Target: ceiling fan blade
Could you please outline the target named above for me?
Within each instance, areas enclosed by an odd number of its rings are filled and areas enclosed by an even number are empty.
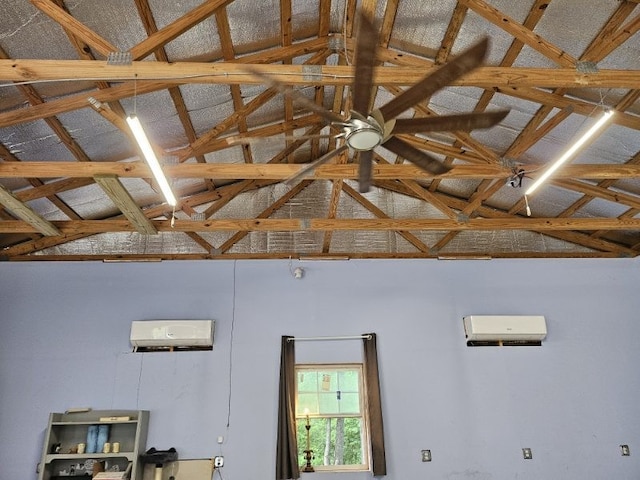
[[[373,150],[368,150],[364,151],[359,151],[359,193],[367,193],[370,189],[372,177],[372,170]]]
[[[392,131],[393,134],[416,133],[435,131],[471,131],[475,129],[480,129],[492,127],[505,118],[509,111],[501,111],[444,116],[435,116],[419,118],[405,119],[397,119],[394,127]]]
[[[375,61],[376,48],[378,43],[378,33],[372,22],[368,19],[366,15],[361,14],[359,18],[359,28],[356,48],[355,65],[355,76],[352,88],[352,92],[353,100],[352,109],[361,114],[366,116],[368,112],[372,94],[373,74],[373,69]]]
[[[453,60],[442,66],[435,71],[427,76],[379,109],[385,121],[393,119],[403,112],[430,96],[442,87],[449,85],[457,79],[480,65],[484,59],[488,46],[488,39],[485,39],[458,56]]]
[[[297,180],[316,168],[327,162],[331,159],[339,155],[349,148],[346,144],[345,144],[327,153],[316,160],[306,165],[296,172],[295,174],[284,180],[285,185],[290,185],[294,184]]]
[[[396,137],[392,136],[387,141],[382,144],[383,147],[413,163],[418,167],[429,173],[436,175],[442,174],[448,172],[451,168],[445,165],[438,159],[416,148],[402,140]]]
[[[247,71],[263,80],[265,84],[290,98],[296,103],[319,115],[329,123],[335,122],[340,123],[345,122],[345,118],[330,111],[310,100],[298,91],[288,86],[283,84],[267,75],[248,66]]]

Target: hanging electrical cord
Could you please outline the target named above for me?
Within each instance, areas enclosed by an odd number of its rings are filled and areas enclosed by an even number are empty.
[[[235,325],[236,297],[236,274],[237,260],[234,260],[233,267],[233,275],[232,298],[232,313],[230,337],[229,356],[229,382],[228,407],[226,429],[225,435],[228,437],[228,435],[230,424],[232,393],[232,381],[233,359],[234,333]]]

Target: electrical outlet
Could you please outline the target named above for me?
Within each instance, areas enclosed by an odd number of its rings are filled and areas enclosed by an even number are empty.
[[[218,456],[214,457],[214,467],[216,468],[220,468],[224,466],[224,457],[222,456]]]
[[[432,459],[430,450],[422,450],[421,453],[422,462],[431,462]]]
[[[621,451],[621,455],[624,456],[630,456],[630,450],[628,445],[620,445]]]
[[[525,459],[532,459],[532,452],[531,448],[523,448],[522,450],[524,460]]]

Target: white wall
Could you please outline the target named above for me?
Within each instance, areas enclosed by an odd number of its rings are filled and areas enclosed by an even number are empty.
[[[151,410],[148,447],[177,448],[182,458],[205,458],[221,453],[225,456],[224,479],[273,478],[280,335],[313,336],[377,332],[389,478],[561,479],[636,478],[640,475],[640,329],[637,260],[362,261],[293,263],[307,269],[303,280],[293,279],[288,261],[169,262],[146,264],[60,263],[0,263],[0,477],[34,479],[48,413],[76,406]],[[216,320],[215,346],[212,352],[132,354],[128,341],[130,321],[151,318],[212,318]],[[540,348],[466,348],[461,318],[469,314],[541,314],[547,317],[549,337]],[[361,353],[359,343],[300,345],[298,359],[340,359]],[[420,449],[432,449],[433,462],[420,462]],[[534,460],[522,460],[521,447],[532,447]],[[621,457],[619,444],[631,446],[631,457]],[[343,474],[354,480],[370,477],[362,474]],[[227,439],[220,448],[215,440],[221,434]],[[229,394],[232,408],[227,429]],[[230,353],[232,320],[233,348]]]

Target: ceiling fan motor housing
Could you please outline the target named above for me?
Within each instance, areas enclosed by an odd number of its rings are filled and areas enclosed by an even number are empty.
[[[381,144],[384,137],[383,129],[373,117],[370,116],[365,120],[354,118],[350,119],[345,129],[345,135],[346,141],[350,148],[360,151],[367,151],[372,149]]]

